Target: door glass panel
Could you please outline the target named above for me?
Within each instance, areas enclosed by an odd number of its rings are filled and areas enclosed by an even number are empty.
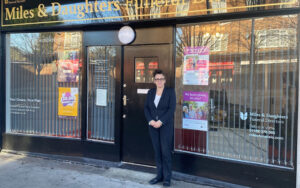
[[[135,82],[138,83],[153,83],[153,75],[152,75],[155,69],[158,69],[158,57],[144,57],[140,58],[135,58]]]
[[[115,118],[115,89],[116,67],[118,52],[120,47],[106,46],[94,46],[92,47],[88,47],[88,113],[88,128],[87,135],[88,139],[94,139],[103,141],[114,142]]]

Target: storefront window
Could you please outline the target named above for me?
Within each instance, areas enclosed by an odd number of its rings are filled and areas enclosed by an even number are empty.
[[[50,136],[79,138],[81,134],[81,107],[80,103],[81,93],[81,85],[82,51],[81,53],[82,39],[82,34],[79,32],[44,32],[42,33],[8,34],[6,36],[7,51],[6,56],[6,132],[11,133],[30,134]]]
[[[175,150],[197,154],[283,167],[294,168],[295,152],[295,143],[294,139],[296,120],[296,96],[298,75],[297,40],[296,36],[298,17],[294,15],[288,16],[269,17],[236,21],[179,25],[177,29],[176,40],[176,93],[181,105],[177,105],[175,120]]]
[[[108,46],[92,46],[88,48],[88,134],[88,138],[98,140],[110,142],[114,142],[115,118],[115,98],[116,76],[116,65],[118,62],[120,55],[120,47]]]

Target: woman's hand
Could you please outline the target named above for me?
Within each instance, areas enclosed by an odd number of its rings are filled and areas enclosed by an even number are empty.
[[[152,119],[149,123],[149,125],[153,126],[155,123],[154,119],[153,121]]]
[[[152,126],[155,128],[160,128],[162,126],[162,122],[159,120],[155,122]]]

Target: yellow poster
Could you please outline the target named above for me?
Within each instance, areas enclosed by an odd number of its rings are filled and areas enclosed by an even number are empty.
[[[71,88],[59,87],[59,91],[58,108],[58,115],[61,116],[67,116],[76,117],[78,114],[78,88]]]

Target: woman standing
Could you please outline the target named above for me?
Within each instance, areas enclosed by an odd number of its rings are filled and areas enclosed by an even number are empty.
[[[172,168],[171,153],[173,145],[174,118],[174,114],[176,105],[176,99],[175,92],[173,88],[166,88],[165,85],[166,79],[164,73],[160,70],[155,70],[153,74],[155,84],[157,88],[150,89],[147,95],[147,98],[144,107],[144,111],[147,121],[149,125],[149,131],[152,142],[154,148],[156,165],[157,169],[157,173],[156,177],[149,181],[150,184],[155,184],[163,181],[163,186],[170,186],[171,182],[171,172]]]

